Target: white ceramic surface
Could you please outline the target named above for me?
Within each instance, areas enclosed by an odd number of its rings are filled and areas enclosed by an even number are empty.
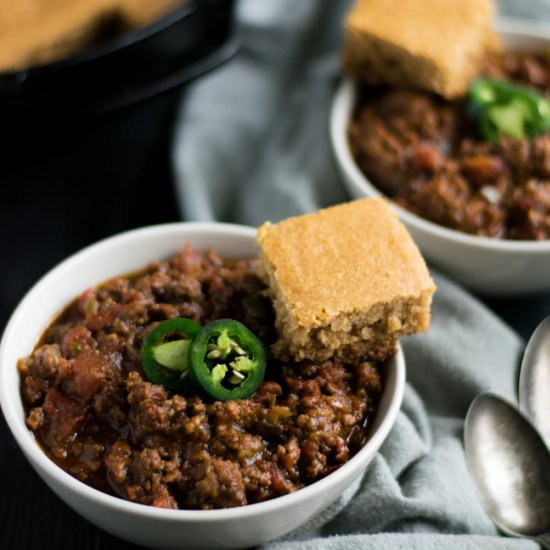
[[[114,276],[134,271],[152,261],[162,259],[179,251],[185,241],[201,249],[214,247],[227,257],[239,257],[256,254],[255,229],[240,226],[208,223],[178,223],[151,227],[133,231],[102,241],[72,256],[51,271],[32,288],[12,315],[0,344],[0,404],[12,433],[31,464],[46,483],[67,503],[87,519],[114,535],[145,546],[170,549],[231,548],[249,547],[278,537],[300,525],[334,501],[366,467],[386,437],[398,414],[404,389],[405,365],[402,351],[385,365],[386,387],[374,422],[372,435],[361,451],[340,469],[318,482],[295,493],[262,503],[226,510],[192,511],[159,509],[129,502],[100,492],[74,479],[46,457],[25,425],[16,361],[30,353],[47,325],[64,306],[81,292]]]
[[[413,214],[395,204],[391,203],[426,258],[435,266],[446,272],[456,280],[473,290],[492,295],[516,295],[529,293],[550,288],[550,241],[507,241],[473,236],[438,225]],[[347,136],[348,121],[355,102],[355,87],[351,81],[345,79],[337,91],[332,107],[330,123],[331,142],[338,169],[349,192],[354,198],[382,196],[381,192],[372,184],[359,169],[350,152]],[[506,48],[517,50],[535,50],[550,51],[550,28],[508,19],[501,19],[495,24]]]

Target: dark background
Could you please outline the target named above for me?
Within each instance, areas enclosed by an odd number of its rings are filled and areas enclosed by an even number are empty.
[[[67,120],[30,117],[23,119],[0,113],[0,333],[20,298],[45,272],[74,251],[102,238],[124,230],[146,225],[178,220],[178,216],[169,159],[172,127],[182,90],[175,90],[125,109],[98,117]],[[56,497],[35,474],[19,450],[0,414],[0,548],[13,550],[86,549],[119,549],[137,548],[96,528],[76,514]],[[550,292],[519,299],[485,301],[526,338],[550,310]]]
[[[17,303],[28,289],[47,271],[68,255],[95,241],[121,231],[141,226],[178,220],[178,215],[173,190],[169,158],[172,127],[182,90],[174,90],[125,109],[91,118],[70,119],[29,116],[13,116],[9,113],[0,113],[0,334]],[[8,550],[123,549],[136,547],[113,537],[89,524],[58,499],[35,474],[18,448],[0,414],[0,548]]]

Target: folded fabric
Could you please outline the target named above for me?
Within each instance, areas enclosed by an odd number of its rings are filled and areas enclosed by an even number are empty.
[[[485,307],[457,286],[436,274],[437,291],[434,299],[432,327],[428,334],[411,336],[402,340],[407,364],[407,383],[403,404],[396,423],[388,438],[358,484],[348,490],[341,500],[301,529],[279,541],[266,545],[268,549],[316,548],[337,549],[342,548],[537,548],[533,542],[501,538],[482,507],[466,466],[462,442],[464,417],[471,400],[481,391],[491,389],[513,400],[518,361],[523,348],[518,337]]]
[[[328,138],[328,111],[339,73],[342,18],[351,2],[328,0],[241,0],[238,12],[242,44],[236,59],[187,90],[175,131],[173,162],[182,217],[189,220],[218,220],[257,225],[268,219],[274,221],[349,199],[340,183],[331,156]],[[435,273],[438,290],[434,298],[432,327],[429,334],[404,338],[408,382],[401,411],[392,432],[364,475],[335,503],[305,526],[264,547],[270,549],[333,549],[538,548],[530,541],[502,537],[483,509],[466,467],[462,442],[463,422],[469,404],[480,391],[490,389],[514,400],[518,361],[523,346],[517,335],[473,297]],[[550,0],[530,1],[520,3],[504,2],[510,14],[534,13],[538,5],[550,19]]]
[[[313,211],[320,207],[348,199],[332,162],[328,136],[328,111],[339,73],[340,56],[338,52],[343,16],[350,2],[319,0],[244,0],[239,5],[238,18],[241,23],[241,46],[236,58],[187,90],[176,129],[173,156],[179,202],[183,219],[204,220],[212,219],[257,225],[266,220],[277,221],[289,215]]]

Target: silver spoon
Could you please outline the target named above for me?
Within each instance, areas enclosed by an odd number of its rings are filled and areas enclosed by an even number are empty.
[[[538,433],[524,417],[510,404],[490,392],[484,392],[476,397],[469,408],[465,421],[464,438],[466,457],[469,469],[477,484],[483,505],[497,526],[505,533],[513,536],[530,538],[536,541],[545,548],[550,549],[550,453]]]
[[[520,409],[531,421],[539,431],[550,449],[550,317],[546,317],[539,325],[529,340],[521,365],[519,385],[519,401]]]

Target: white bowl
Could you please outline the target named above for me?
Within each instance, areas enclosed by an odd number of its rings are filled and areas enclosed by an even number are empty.
[[[516,295],[529,293],[550,288],[550,241],[523,241],[501,240],[474,236],[444,227],[417,216],[392,202],[393,207],[426,258],[434,265],[446,272],[459,282],[473,290],[492,295]],[[344,80],[336,93],[331,110],[330,127],[331,142],[338,169],[349,192],[354,198],[383,196],[381,192],[374,186],[360,170],[352,156],[348,143],[347,128],[355,102],[356,92],[354,84],[349,80]],[[521,21],[500,19],[495,26],[506,48],[513,50],[550,50],[550,29]]]
[[[160,509],[123,500],[96,490],[78,481],[54,464],[39,447],[32,432],[27,430],[20,392],[20,381],[16,366],[17,360],[30,354],[45,328],[62,308],[82,291],[117,275],[135,271],[154,260],[160,260],[178,252],[186,241],[201,249],[215,247],[225,257],[242,257],[256,254],[255,229],[241,226],[211,223],[179,223],[151,227],[128,232],[100,242],[72,256],[51,271],[32,288],[12,315],[0,344],[0,403],[7,422],[17,442],[35,470],[57,495],[84,517],[112,534],[136,543],[156,548],[176,549],[189,548],[236,548],[253,546],[276,538],[299,526],[333,502],[365,469],[390,431],[400,408],[405,381],[405,362],[401,351],[385,365],[385,387],[374,422],[370,438],[362,449],[351,460],[329,476],[299,491],[265,502],[232,509],[197,511]]]

